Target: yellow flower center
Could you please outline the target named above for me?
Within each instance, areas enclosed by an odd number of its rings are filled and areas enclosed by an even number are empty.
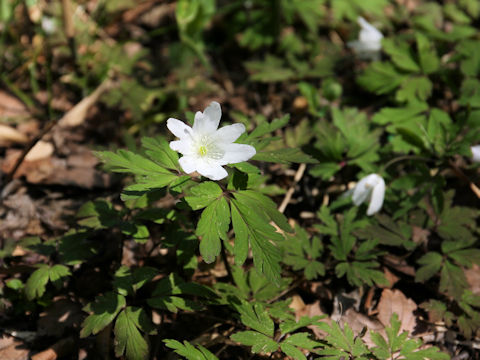
[[[205,156],[207,153],[207,147],[203,145],[202,144],[199,148],[198,152],[200,156]]]

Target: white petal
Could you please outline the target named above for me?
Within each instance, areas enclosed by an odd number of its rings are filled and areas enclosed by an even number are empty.
[[[359,17],[358,22],[362,29],[361,30],[359,36],[359,40],[362,42],[375,42],[379,43],[383,37],[383,34],[377,29],[372,25],[366,21],[363,17]]]
[[[210,179],[215,181],[220,180],[228,176],[228,172],[217,163],[215,162],[197,161],[197,172],[206,177]]]
[[[234,143],[233,142],[238,139],[239,136],[245,132],[245,126],[240,123],[239,123],[231,125],[225,126],[216,131],[215,135],[214,136],[215,141],[226,144]]]
[[[194,152],[192,141],[189,137],[184,139],[175,141],[171,141],[169,144],[171,149],[175,151],[179,152],[184,155],[187,155],[195,153]]]
[[[383,179],[384,178],[379,177],[378,182],[373,189],[371,196],[370,202],[369,206],[367,210],[367,215],[370,216],[374,214],[379,211],[382,207],[384,199],[385,189],[385,183]]]
[[[188,137],[191,137],[192,133],[192,128],[181,121],[173,118],[169,118],[167,121],[167,128],[177,137],[181,139]]]
[[[220,120],[221,116],[221,108],[219,102],[212,102],[204,111],[203,113],[197,112],[195,116],[193,128],[194,132],[202,135],[211,134],[216,131],[219,125]]]
[[[234,143],[230,144],[224,146],[223,148],[225,152],[224,156],[219,160],[219,165],[232,164],[242,162],[248,160],[256,154],[256,150],[253,146],[245,144],[238,144]]]
[[[353,191],[353,193],[352,200],[355,205],[358,206],[367,200],[368,196],[369,196],[372,189],[368,184],[371,175],[368,176],[363,178],[358,182]]]
[[[475,162],[480,162],[480,145],[475,145],[477,146],[473,146],[470,148],[472,153],[472,161]]]
[[[197,160],[195,157],[189,156],[184,156],[179,159],[179,163],[185,173],[189,174],[197,170]]]

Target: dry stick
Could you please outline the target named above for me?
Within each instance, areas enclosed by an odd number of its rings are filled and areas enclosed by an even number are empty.
[[[45,127],[28,145],[23,151],[20,156],[17,160],[13,168],[7,175],[5,179],[5,184],[9,184],[12,180],[16,172],[24,160],[29,151],[35,146],[37,142],[41,140],[43,136],[47,133],[56,125],[60,118],[58,118],[49,121]]]
[[[450,160],[449,164],[457,176],[469,184],[469,186],[473,193],[480,199],[480,188],[477,187],[463,172],[460,168],[451,161]]]
[[[110,88],[113,84],[112,79],[107,78],[91,94],[83,99],[78,103],[61,118],[50,120],[45,127],[28,145],[17,160],[13,168],[6,177],[5,184],[9,184],[28,153],[36,144],[36,143],[42,139],[44,135],[48,133],[54,126],[58,124],[61,126],[70,127],[80,125],[83,121],[89,108],[95,103],[103,92]]]
[[[302,163],[297,170],[297,171],[294,177],[294,181],[293,183],[287,191],[283,200],[281,204],[278,209],[281,213],[283,213],[288,205],[292,197],[295,190],[295,187],[302,177],[306,168],[306,164]]]

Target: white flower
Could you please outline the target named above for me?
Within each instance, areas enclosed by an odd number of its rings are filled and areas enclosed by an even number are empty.
[[[41,20],[41,26],[44,32],[49,35],[53,34],[56,30],[57,28],[56,23],[54,19],[46,16],[43,16]]]
[[[382,47],[381,42],[383,35],[381,32],[372,25],[366,21],[363,17],[359,17],[357,21],[361,28],[359,36],[359,40],[350,42],[347,45],[353,49],[359,56],[366,59],[377,60],[379,59],[381,47]]]
[[[472,161],[475,162],[480,162],[480,145],[475,145],[477,146],[472,146],[470,147],[472,154]]]
[[[354,188],[352,197],[353,203],[357,206],[365,202],[370,202],[367,211],[367,215],[370,216],[374,214],[380,210],[383,204],[385,191],[385,184],[384,179],[380,176],[376,174],[370,174],[359,181]]]
[[[245,161],[249,159],[256,154],[256,149],[252,146],[244,144],[237,144],[233,142],[245,131],[245,126],[239,123],[223,127],[218,129],[221,116],[221,109],[220,104],[216,102],[212,102],[203,112],[196,112],[193,127],[187,125],[181,121],[173,118],[168,119],[167,124],[168,129],[180,140],[170,142],[170,148],[181,153],[183,156],[178,160],[182,168],[188,174],[196,171],[200,174],[212,180],[219,180],[225,178],[228,174],[222,165],[237,163]]]

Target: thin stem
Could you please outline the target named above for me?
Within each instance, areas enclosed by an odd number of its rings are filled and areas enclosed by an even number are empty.
[[[385,165],[382,170],[382,172],[386,171],[387,168],[396,163],[401,161],[408,160],[419,160],[427,162],[433,160],[430,158],[424,157],[416,155],[403,155],[405,156],[400,156],[391,160],[385,164]]]

